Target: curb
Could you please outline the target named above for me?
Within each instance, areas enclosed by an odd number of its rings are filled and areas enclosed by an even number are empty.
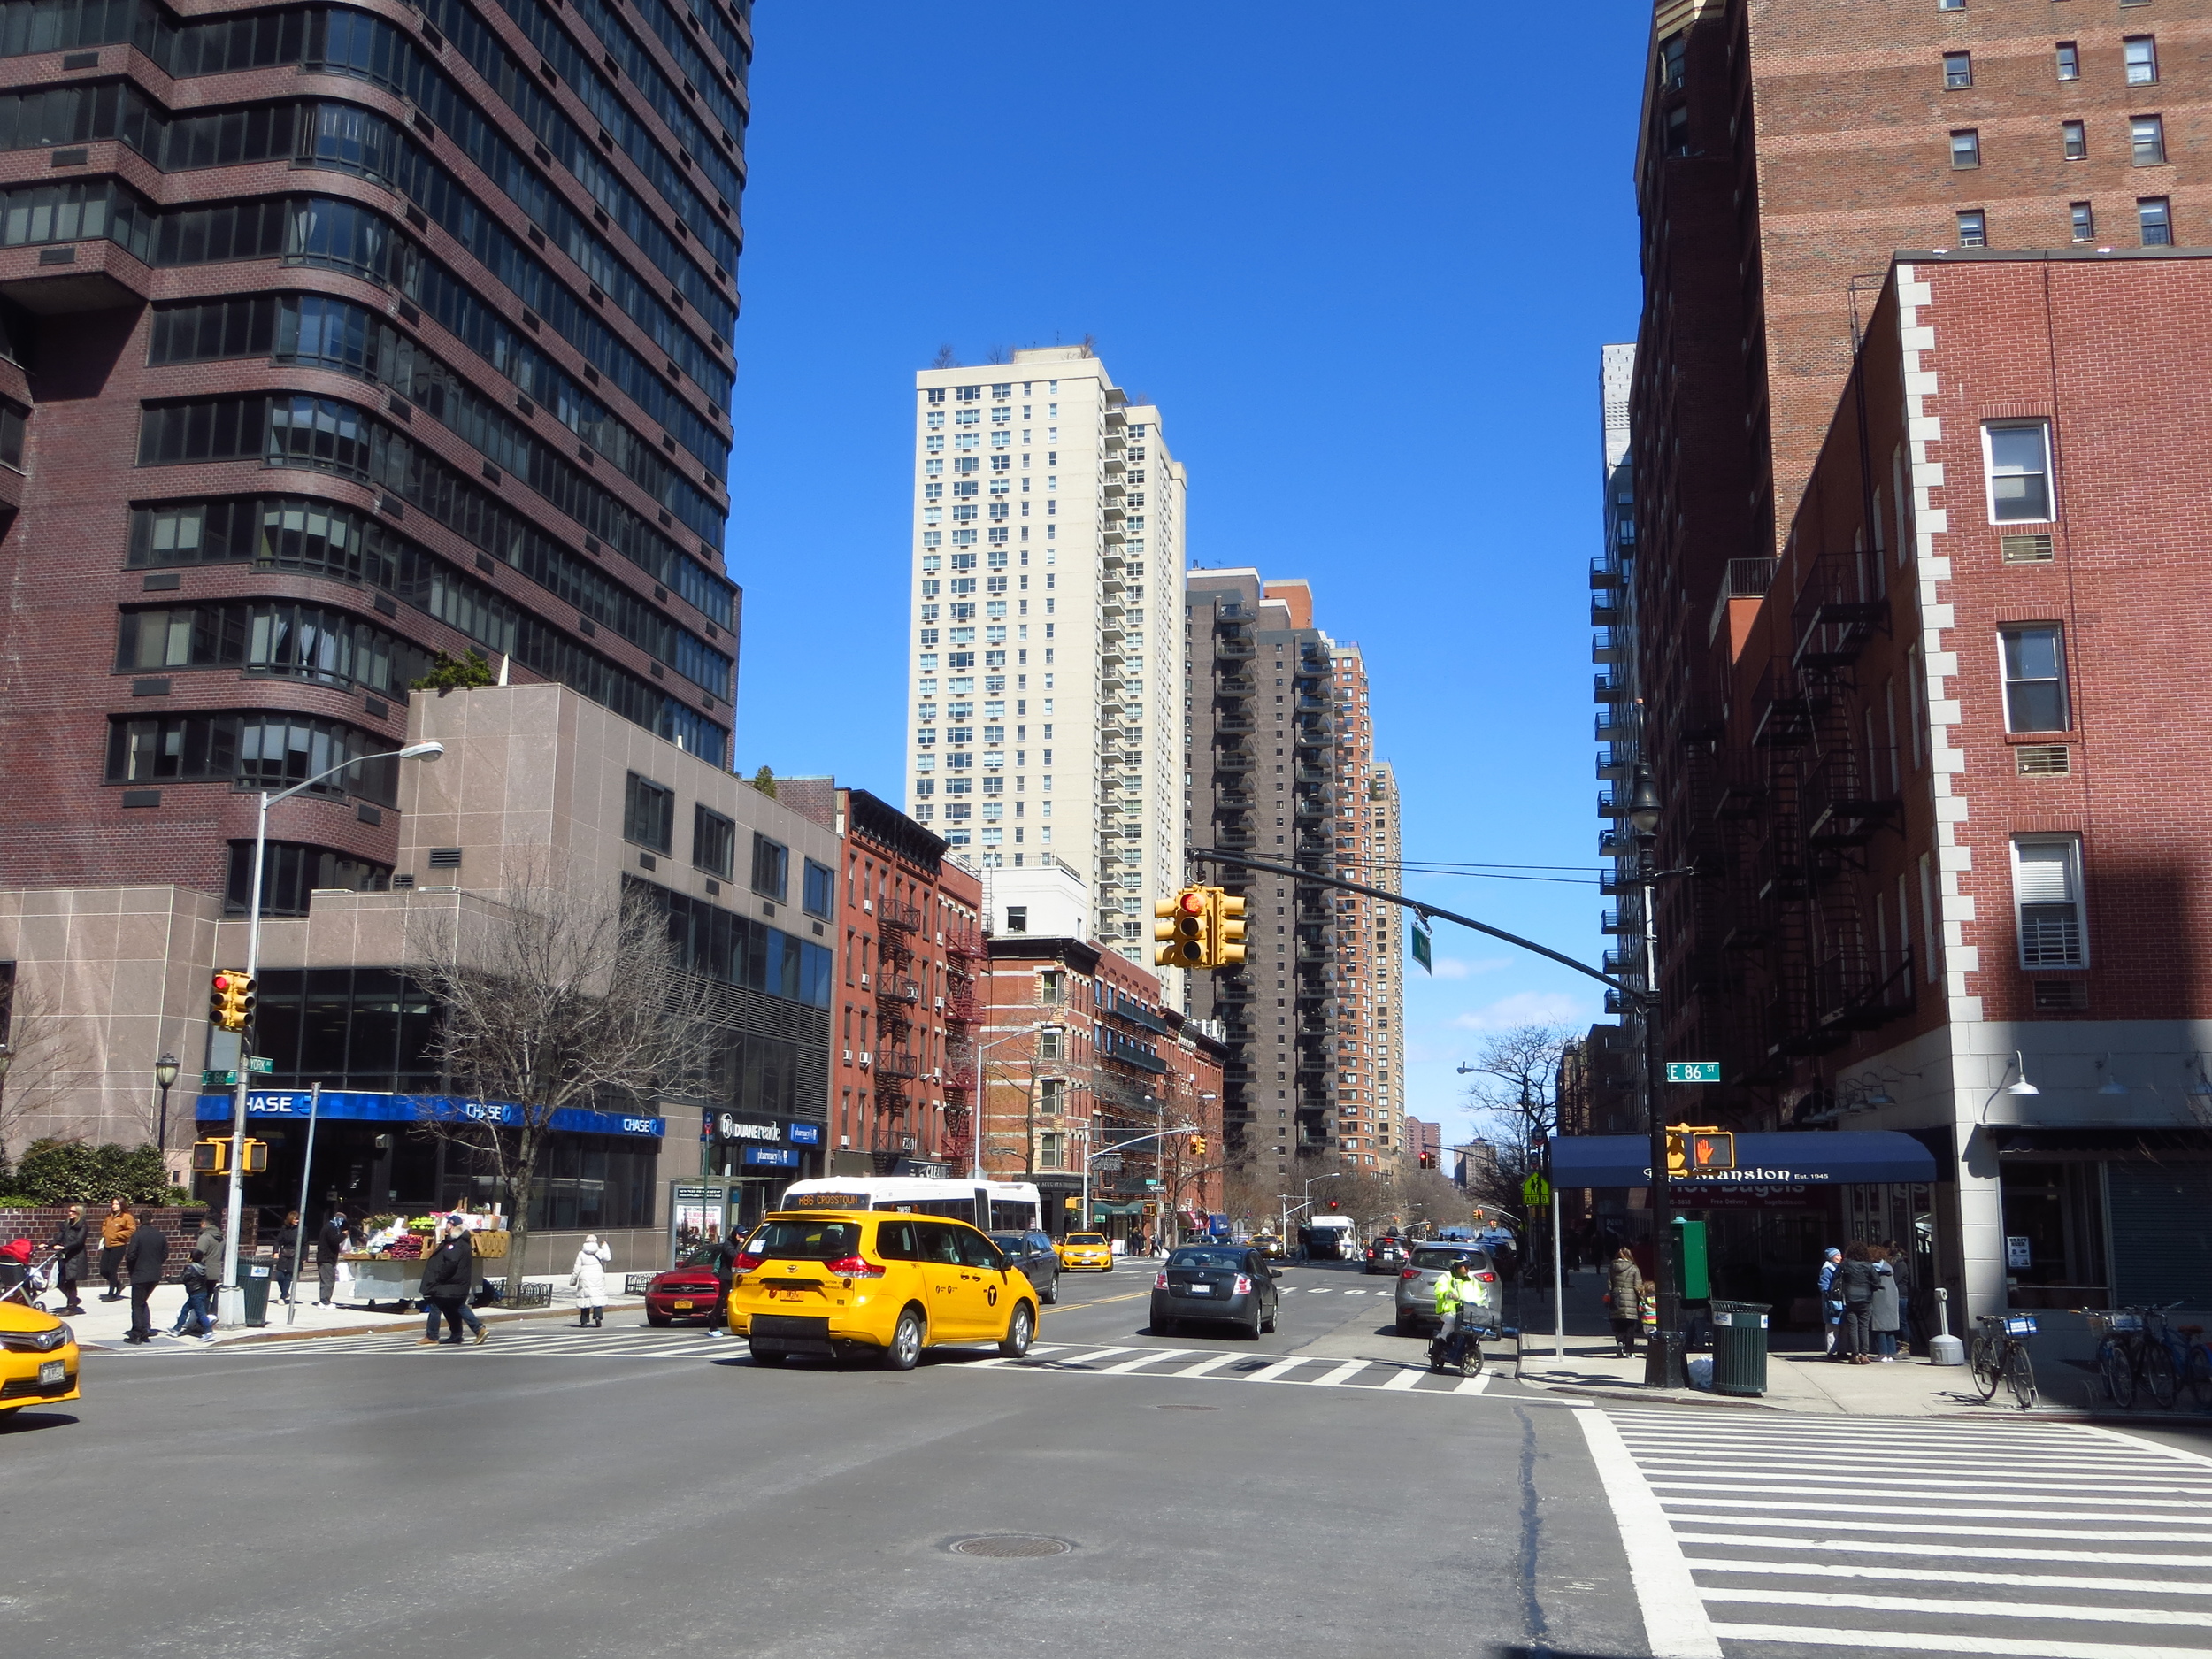
[[[304,1329],[290,1328],[231,1337],[211,1345],[217,1351],[323,1339],[332,1337],[401,1333],[417,1327],[413,1316],[405,1322],[387,1321],[380,1324]],[[576,1310],[572,1307],[530,1310],[478,1310],[480,1318],[488,1325],[568,1317]],[[94,1340],[80,1346],[98,1353],[119,1345],[120,1338],[112,1342]],[[623,1306],[642,1307],[642,1299],[634,1299]],[[613,1312],[618,1304],[610,1301],[608,1310]]]

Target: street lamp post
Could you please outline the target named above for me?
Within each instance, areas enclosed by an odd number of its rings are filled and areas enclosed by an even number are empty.
[[[242,1210],[247,1097],[250,1079],[251,1032],[242,1032],[233,1102],[233,1127],[223,1268],[219,1289],[219,1325],[233,1328],[243,1321],[237,1269]],[[244,974],[250,984],[257,976],[266,835],[270,807],[342,772],[380,759],[435,759],[444,752],[442,742],[427,741],[386,752],[349,759],[280,792],[260,791],[249,898],[248,958]]]
[[[180,1064],[173,1054],[164,1052],[154,1065],[154,1075],[159,1092],[157,1116],[157,1146],[164,1155],[165,1173],[165,1156],[167,1143],[167,1113],[170,1090],[176,1081],[180,1071]]]
[[[972,1132],[972,1162],[970,1180],[980,1180],[986,1178],[983,1148],[984,1138],[983,1123],[987,1068],[986,1057],[991,1048],[1004,1041],[1021,1035],[1035,1036],[1045,1026],[1041,1022],[1016,1031],[1010,1031],[977,1046],[977,1072],[973,1090],[975,1120]]]
[[[1663,806],[1648,767],[1639,766],[1628,817],[1639,845],[1646,956],[1645,984],[1638,1000],[1644,1025],[1647,1123],[1650,1167],[1647,1207],[1652,1218],[1657,1310],[1655,1329],[1647,1347],[1646,1386],[1681,1387],[1685,1380],[1681,1344],[1681,1289],[1668,1235],[1667,1140],[1663,1040],[1655,941],[1655,890],[1659,876],[1656,841]]]

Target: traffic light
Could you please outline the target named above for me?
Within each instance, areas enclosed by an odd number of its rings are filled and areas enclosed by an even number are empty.
[[[1190,1137],[1189,1148],[1193,1156],[1203,1157],[1207,1150],[1207,1140],[1203,1134],[1196,1134]]]
[[[1240,965],[1246,959],[1247,900],[1217,888],[1211,889],[1215,926],[1211,931],[1208,965],[1218,967]]]
[[[265,1171],[267,1165],[267,1142],[249,1137],[244,1142],[245,1172],[249,1174],[258,1174]]]
[[[1180,889],[1173,898],[1156,902],[1154,932],[1156,965],[1189,967],[1208,965],[1209,957],[1210,889],[1193,887]]]
[[[1712,1171],[1727,1171],[1736,1168],[1732,1133],[1678,1124],[1667,1128],[1667,1172],[1671,1178]]]
[[[211,1024],[222,1030],[234,1033],[246,1031],[252,1023],[256,1002],[256,983],[253,978],[237,971],[219,970],[212,975],[209,1002]]]
[[[1340,1207],[1339,1199],[1332,1198],[1328,1200],[1328,1209],[1332,1211],[1337,1211]]]
[[[211,1139],[196,1140],[193,1148],[192,1169],[198,1174],[221,1174],[227,1171],[229,1144],[228,1139]]]

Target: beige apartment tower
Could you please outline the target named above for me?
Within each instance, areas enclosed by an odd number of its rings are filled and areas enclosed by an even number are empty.
[[[1134,962],[1149,964],[1150,902],[1180,885],[1184,854],[1179,698],[1184,675],[1185,472],[1166,449],[1158,410],[1131,399],[1086,347],[1018,349],[1008,363],[926,370],[917,374],[908,810],[982,872],[1066,865],[1085,881],[1092,933]],[[1182,1005],[1183,986],[1163,987],[1171,1006]]]

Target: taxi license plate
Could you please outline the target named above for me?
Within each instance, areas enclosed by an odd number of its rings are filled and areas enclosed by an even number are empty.
[[[66,1380],[66,1364],[60,1361],[50,1361],[41,1363],[37,1379],[39,1386],[46,1386],[64,1384]]]
[[[672,1302],[672,1310],[679,1311],[692,1310],[695,1307],[695,1302],[688,1300],[678,1300]]]
[[[1194,1295],[1207,1295],[1212,1294],[1212,1286],[1204,1284],[1194,1283],[1188,1286],[1188,1293]]]
[[[805,1293],[799,1290],[779,1290],[771,1292],[772,1299],[795,1302],[804,1300]]]

